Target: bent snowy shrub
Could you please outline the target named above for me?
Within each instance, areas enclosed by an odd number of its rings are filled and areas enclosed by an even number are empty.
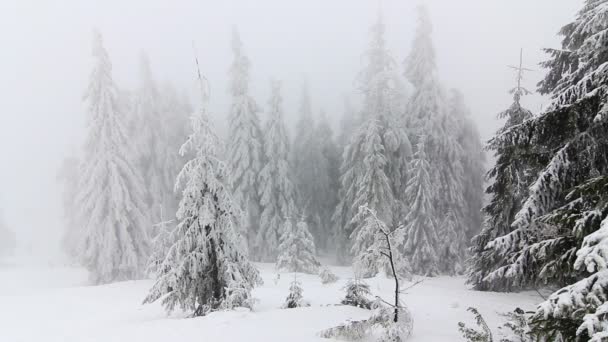
[[[373,337],[375,341],[384,342],[403,342],[410,336],[413,330],[413,319],[409,310],[405,305],[398,308],[397,322],[395,319],[395,307],[386,305],[379,299],[372,304],[373,309],[372,314],[369,319],[356,321],[347,321],[335,327],[330,328],[320,332],[319,336],[323,338],[329,338],[346,340],[350,341],[359,340],[368,337]]]
[[[339,279],[329,268],[325,267],[324,267],[319,271],[319,276],[321,279],[322,284],[327,284],[334,283]]]

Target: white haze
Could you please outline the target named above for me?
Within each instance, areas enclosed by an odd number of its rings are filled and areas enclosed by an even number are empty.
[[[213,112],[216,126],[224,131],[227,111],[227,74],[231,58],[229,45],[231,26],[237,25],[252,63],[252,90],[259,104],[266,105],[271,76],[283,80],[288,117],[296,109],[300,85],[305,78],[310,85],[315,111],[324,108],[335,124],[342,113],[343,94],[354,94],[354,79],[361,66],[361,57],[369,38],[368,31],[376,16],[379,2],[371,0],[234,0],[230,1],[188,0],[105,1],[83,0],[46,1],[20,0],[0,0],[0,207],[9,226],[16,232],[21,252],[46,257],[58,255],[58,244],[62,230],[61,186],[56,180],[57,170],[63,158],[77,149],[83,133],[84,109],[81,99],[89,72],[91,32],[93,28],[100,28],[113,63],[115,79],[122,88],[133,88],[137,83],[139,54],[143,50],[149,54],[157,81],[169,80],[191,95],[192,102],[196,104],[192,41],[196,44],[203,71],[210,80]],[[537,71],[527,74],[525,86],[532,91],[544,73],[537,64],[545,58],[540,49],[544,47],[558,47],[559,39],[556,35],[560,27],[571,19],[583,0],[425,0],[431,14],[440,76],[445,85],[462,90],[478,124],[483,138],[489,137],[497,127],[496,113],[508,106],[512,99],[507,92],[514,84],[514,74],[505,66],[518,63],[519,48],[524,48],[524,63]],[[408,53],[415,24],[415,0],[384,0],[382,6],[386,21],[388,46],[400,63]],[[536,113],[547,100],[534,94],[525,98],[524,104]]]

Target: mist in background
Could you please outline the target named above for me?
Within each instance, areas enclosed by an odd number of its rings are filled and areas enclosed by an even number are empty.
[[[112,60],[114,79],[121,88],[135,89],[139,70],[139,56],[143,50],[149,55],[156,80],[161,84],[167,80],[190,95],[191,104],[197,105],[193,44],[211,87],[211,107],[214,123],[222,133],[226,130],[228,106],[228,71],[231,61],[230,36],[233,25],[238,27],[252,66],[251,92],[264,111],[270,91],[269,81],[272,77],[282,80],[287,123],[293,127],[302,81],[309,83],[315,115],[323,108],[336,128],[341,115],[344,94],[358,100],[354,79],[361,67],[363,53],[369,40],[369,31],[380,5],[385,16],[387,45],[400,64],[409,51],[416,21],[415,7],[420,1],[398,0],[347,0],[318,0],[296,1],[275,0],[239,1],[176,0],[118,1],[67,0],[63,1],[0,0],[0,204],[6,223],[17,235],[19,253],[52,260],[59,257],[59,241],[63,232],[61,188],[57,175],[61,162],[80,148],[84,130],[85,109],[82,98],[90,71],[92,30],[97,27],[104,36],[104,42]],[[497,114],[513,101],[507,91],[515,85],[515,74],[506,66],[518,64],[520,47],[524,49],[524,66],[537,70],[527,74],[524,84],[531,91],[545,73],[537,64],[546,58],[540,48],[559,46],[558,30],[581,6],[582,0],[489,1],[479,0],[428,0],[423,2],[428,6],[434,28],[433,37],[438,59],[439,76],[444,84],[462,91],[485,140],[498,128]],[[536,94],[523,98],[523,104],[535,113],[549,100]]]

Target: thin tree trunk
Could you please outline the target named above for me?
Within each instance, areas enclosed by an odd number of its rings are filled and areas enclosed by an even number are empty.
[[[388,250],[389,254],[389,259],[393,275],[395,282],[395,293],[394,316],[394,322],[397,323],[398,321],[399,299],[399,282],[398,277],[396,273],[394,264],[392,251],[390,239],[388,234],[384,233],[387,241]]]

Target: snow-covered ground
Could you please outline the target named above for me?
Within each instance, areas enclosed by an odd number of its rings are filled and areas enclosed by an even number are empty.
[[[254,312],[243,310],[213,313],[205,317],[187,318],[182,312],[167,316],[160,304],[144,305],[140,304],[153,282],[149,280],[123,282],[101,286],[86,286],[86,272],[78,268],[32,265],[18,267],[12,262],[0,262],[0,341],[13,342],[41,342],[138,341],[155,342],[178,341],[182,342],[221,341],[327,341],[315,336],[318,331],[335,325],[347,319],[362,319],[369,315],[368,311],[352,307],[336,305],[344,295],[341,289],[351,274],[350,268],[336,267],[331,268],[341,278],[336,284],[322,285],[317,276],[297,274],[304,290],[304,297],[311,302],[312,307],[296,309],[279,309],[286,296],[293,274],[282,274],[278,282],[272,264],[258,264],[266,284],[255,290],[254,295],[259,300]],[[414,334],[410,341],[419,342],[462,341],[457,329],[458,321],[471,321],[471,315],[465,310],[469,306],[475,306],[482,312],[491,326],[496,327],[503,321],[497,313],[513,310],[517,306],[530,310],[541,299],[533,292],[517,294],[486,293],[467,290],[463,278],[438,277],[428,279],[408,291],[404,298],[414,317]],[[393,282],[381,276],[369,281],[373,293],[390,299]]]

